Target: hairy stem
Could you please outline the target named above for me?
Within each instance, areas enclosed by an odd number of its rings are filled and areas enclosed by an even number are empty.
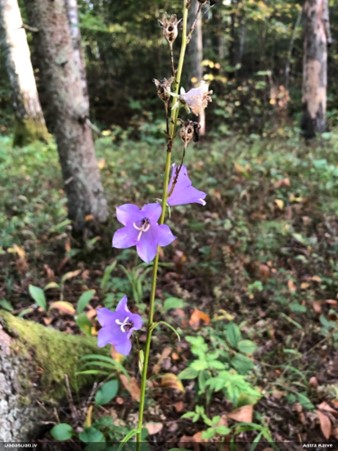
[[[159,260],[159,248],[153,264],[151,289],[147,330],[147,335],[144,353],[144,358],[141,381],[141,391],[137,432],[136,438],[137,442],[137,450],[140,451],[141,447],[141,434],[143,422],[146,394],[147,377],[149,362],[151,345],[151,341],[154,323],[155,302],[157,279]],[[167,147],[165,169],[163,184],[162,204],[162,212],[160,220],[160,224],[164,223],[165,219],[167,203],[169,178],[171,166],[171,158],[173,142],[175,135],[179,109],[171,110],[169,121],[169,127],[167,139]],[[177,70],[175,76],[175,94],[178,94],[180,85],[186,49],[187,43],[187,29],[188,7],[186,0],[183,0],[183,24],[182,39],[179,60]]]

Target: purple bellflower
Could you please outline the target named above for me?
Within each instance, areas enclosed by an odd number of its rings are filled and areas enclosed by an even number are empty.
[[[127,305],[127,298],[125,295],[119,302],[114,312],[106,308],[98,309],[97,314],[98,321],[102,327],[98,333],[98,346],[103,347],[108,344],[110,344],[114,346],[117,352],[124,355],[128,355],[131,349],[131,335],[134,330],[139,330],[142,326],[142,319],[140,315],[131,313]]]
[[[158,246],[167,246],[176,238],[172,233],[169,227],[163,224],[157,224],[161,215],[162,209],[160,203],[152,203],[146,205],[141,208],[132,204],[127,204],[117,207],[116,211],[118,221],[125,226],[117,230],[113,237],[112,246],[116,248],[127,248],[135,246],[139,256],[144,262],[148,263],[152,261],[156,255]]]
[[[183,164],[180,171],[177,177],[178,167],[173,163],[171,177],[169,184],[168,190],[169,196],[167,202],[169,206],[175,206],[188,204],[193,203],[198,203],[204,206],[206,203],[205,201],[206,193],[203,192],[193,187],[190,179],[188,175],[186,167]],[[176,182],[173,188],[172,187],[174,182],[176,178],[177,178]]]

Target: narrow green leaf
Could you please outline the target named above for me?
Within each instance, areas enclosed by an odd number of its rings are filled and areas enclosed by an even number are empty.
[[[47,309],[47,304],[45,294],[43,290],[39,287],[33,285],[29,285],[29,292],[31,296],[34,300],[36,304],[44,310],[46,311]]]
[[[76,307],[77,313],[78,314],[79,314],[83,312],[86,306],[87,306],[94,296],[96,292],[93,288],[92,290],[88,290],[83,293],[82,294],[79,299],[77,303],[77,309]]]

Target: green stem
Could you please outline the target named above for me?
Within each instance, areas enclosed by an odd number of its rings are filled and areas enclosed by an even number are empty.
[[[137,450],[140,451],[141,447],[141,434],[143,422],[146,394],[147,375],[148,371],[152,334],[154,326],[155,298],[156,294],[157,278],[159,262],[159,248],[153,264],[151,289],[148,319],[146,343],[144,353],[144,358],[141,381],[141,389],[138,424],[136,437],[137,445]],[[162,199],[162,212],[160,220],[160,224],[164,223],[165,219],[167,204],[168,188],[171,165],[171,158],[173,142],[175,135],[179,109],[175,109],[171,111],[169,122],[169,126],[167,142],[167,148]],[[178,94],[180,85],[186,49],[187,43],[187,28],[188,8],[185,0],[183,0],[183,24],[182,39],[179,60],[175,80],[175,93]]]

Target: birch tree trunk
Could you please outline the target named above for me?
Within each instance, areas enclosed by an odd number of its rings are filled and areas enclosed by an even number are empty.
[[[192,35],[191,40],[188,47],[190,80],[195,84],[203,79],[203,68],[202,64],[203,58],[203,42],[202,19],[202,13],[200,13],[197,20],[195,29]],[[200,4],[197,0],[194,0],[191,7],[190,22],[191,20],[190,27],[196,15]],[[204,136],[206,132],[205,115],[205,111],[202,111],[199,117],[199,121],[201,126],[200,131],[200,135]]]
[[[41,76],[49,98],[49,106],[52,112],[53,124],[68,202],[68,211],[75,231],[81,232],[94,223],[103,222],[107,219],[108,212],[95,155],[94,145],[89,118],[89,105],[88,98],[83,91],[83,84],[79,63],[74,58],[73,42],[68,21],[66,5],[64,0],[47,1],[43,0],[24,0],[31,25],[40,31],[34,35],[41,65]]]
[[[48,133],[40,104],[29,51],[25,29],[24,29],[20,11],[17,0],[0,0],[0,37],[5,56],[5,64],[12,92],[14,109],[16,120],[16,124],[14,136],[14,145],[22,146],[35,140],[39,140],[48,141]]]
[[[66,0],[66,4],[68,21],[72,40],[73,50],[73,55],[74,61],[80,73],[83,92],[84,99],[88,102],[88,111],[89,109],[89,101],[86,75],[84,59],[81,44],[81,36],[79,22],[78,7],[77,0]]]
[[[303,8],[304,32],[303,82],[302,93],[302,105],[303,113],[301,127],[306,138],[312,138],[318,133],[323,133],[326,129],[326,114],[327,92],[327,47],[331,42],[329,27],[329,17],[328,0],[305,0]]]

